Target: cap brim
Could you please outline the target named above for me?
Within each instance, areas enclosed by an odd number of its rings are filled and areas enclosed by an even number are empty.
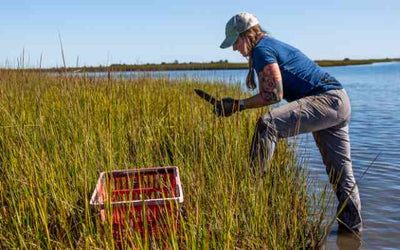
[[[226,37],[222,43],[221,42],[220,48],[224,49],[229,47],[233,45],[236,41],[238,37],[238,35],[232,35],[227,37]]]

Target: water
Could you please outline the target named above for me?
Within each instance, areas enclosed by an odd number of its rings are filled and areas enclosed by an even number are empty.
[[[362,214],[364,221],[364,228],[362,249],[400,249],[400,243],[400,118],[400,63],[384,63],[362,66],[334,67],[325,69],[341,81],[349,94],[351,102],[352,114],[350,125],[350,135],[353,165],[356,179],[359,183],[360,194],[362,203]],[[306,153],[309,158],[309,166],[314,176],[324,184],[328,181],[319,153],[310,135],[301,135],[299,148],[308,148]],[[336,248],[336,236],[333,232],[328,239],[327,248]],[[362,179],[364,172],[372,163],[371,167]]]
[[[351,99],[352,117],[350,124],[350,135],[353,165],[356,179],[359,183],[360,194],[362,203],[362,214],[364,221],[364,231],[362,239],[362,249],[400,249],[400,110],[400,63],[382,63],[369,65],[324,68],[342,82]],[[240,84],[245,91],[245,85],[244,80],[247,74],[247,70],[206,70],[202,71],[178,71],[137,73],[133,72],[118,73],[128,77],[136,77],[146,75],[151,75],[157,77],[167,76],[173,79],[185,77],[203,81],[221,81],[233,84]],[[327,176],[318,150],[310,133],[298,137],[299,148],[298,153],[307,163],[312,178],[317,179],[320,186],[328,184]],[[329,249],[337,249],[336,240],[344,240],[337,237],[334,227],[325,246]],[[378,157],[364,177],[361,178],[364,172],[377,156]],[[346,238],[344,242],[350,242]],[[342,249],[344,244],[340,244]]]

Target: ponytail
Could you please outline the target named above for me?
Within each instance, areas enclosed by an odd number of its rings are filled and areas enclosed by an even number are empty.
[[[255,73],[254,75],[253,61],[252,54],[250,51],[249,59],[249,63],[248,61],[249,66],[249,70],[248,74],[246,78],[246,85],[249,89],[254,90],[256,87],[256,85],[254,77]]]
[[[253,67],[253,61],[252,50],[257,44],[266,34],[261,28],[260,25],[256,25],[251,28],[250,29],[245,31],[240,34],[241,37],[246,39],[247,44],[249,53],[249,70],[248,74],[246,78],[246,86],[250,89],[252,90],[256,88],[255,77],[255,71]]]

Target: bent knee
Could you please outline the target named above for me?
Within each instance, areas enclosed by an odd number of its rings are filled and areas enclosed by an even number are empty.
[[[266,135],[267,133],[268,137],[274,137],[278,136],[278,134],[274,123],[272,119],[271,118],[259,117],[256,126],[258,133]]]

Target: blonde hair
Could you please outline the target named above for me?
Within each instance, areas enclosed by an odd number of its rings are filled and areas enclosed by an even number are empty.
[[[240,36],[241,37],[246,40],[246,46],[248,46],[249,56],[249,71],[246,80],[246,84],[248,88],[252,90],[256,88],[256,84],[255,82],[254,75],[253,60],[251,51],[257,44],[267,33],[262,30],[260,26],[261,25],[257,25],[241,33]]]

